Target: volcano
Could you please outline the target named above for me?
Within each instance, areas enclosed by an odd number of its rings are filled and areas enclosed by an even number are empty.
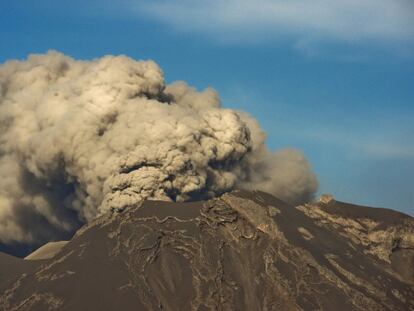
[[[414,218],[392,210],[359,206],[340,202],[326,195],[318,202],[296,206],[292,206],[264,192],[233,191],[216,198],[200,202],[174,203],[159,201],[145,201],[123,209],[113,209],[80,229],[70,241],[48,245],[24,259],[0,253],[0,310],[227,310],[414,310]]]

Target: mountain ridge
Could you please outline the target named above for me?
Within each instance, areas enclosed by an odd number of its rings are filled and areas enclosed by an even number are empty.
[[[30,269],[0,282],[0,310],[217,310],[301,310],[317,309],[328,310],[414,310],[414,219],[408,215],[385,209],[374,209],[331,200],[294,207],[268,194],[261,192],[234,191],[217,198],[202,202],[174,203],[159,201],[147,201],[121,211],[115,209],[78,230],[74,237],[53,258],[44,260],[21,260],[32,265]]]

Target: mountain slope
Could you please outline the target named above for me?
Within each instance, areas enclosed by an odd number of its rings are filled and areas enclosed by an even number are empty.
[[[31,262],[25,261],[20,258],[14,257],[4,253],[0,253],[0,289],[2,284],[6,283],[17,276],[27,272],[31,271],[41,263],[39,262]]]
[[[265,193],[235,191],[219,198],[203,202],[179,203],[148,201],[120,212],[115,210],[80,229],[71,241],[53,258],[39,261],[29,272],[16,274],[0,284],[0,310],[242,310],[414,310],[414,256],[414,220],[409,216],[389,210],[367,208],[334,201],[325,202],[293,207]]]

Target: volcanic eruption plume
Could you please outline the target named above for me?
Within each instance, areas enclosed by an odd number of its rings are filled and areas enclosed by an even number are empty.
[[[187,201],[210,198],[235,188],[256,189],[267,191],[288,202],[297,203],[310,199],[316,190],[317,181],[302,153],[292,149],[270,152],[265,145],[265,135],[255,120],[246,113],[222,108],[218,94],[211,88],[199,92],[182,81],[165,85],[161,69],[153,61],[136,61],[125,56],[107,56],[90,61],[75,60],[60,53],[53,51],[43,55],[32,55],[23,61],[8,61],[0,67],[0,243],[18,242],[31,243],[58,238],[60,234],[73,231],[80,223],[87,222],[111,208],[121,209],[144,199]]]

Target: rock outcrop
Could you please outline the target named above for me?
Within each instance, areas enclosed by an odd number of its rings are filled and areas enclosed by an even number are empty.
[[[293,207],[265,193],[235,191],[218,198],[203,202],[175,203],[148,201],[121,211],[114,210],[81,228],[76,234],[53,258],[29,261],[13,258],[14,272],[1,277],[7,269],[0,255],[0,310],[267,310],[414,310],[414,220],[409,216],[390,210],[369,208],[338,202],[332,199],[302,206]]]

